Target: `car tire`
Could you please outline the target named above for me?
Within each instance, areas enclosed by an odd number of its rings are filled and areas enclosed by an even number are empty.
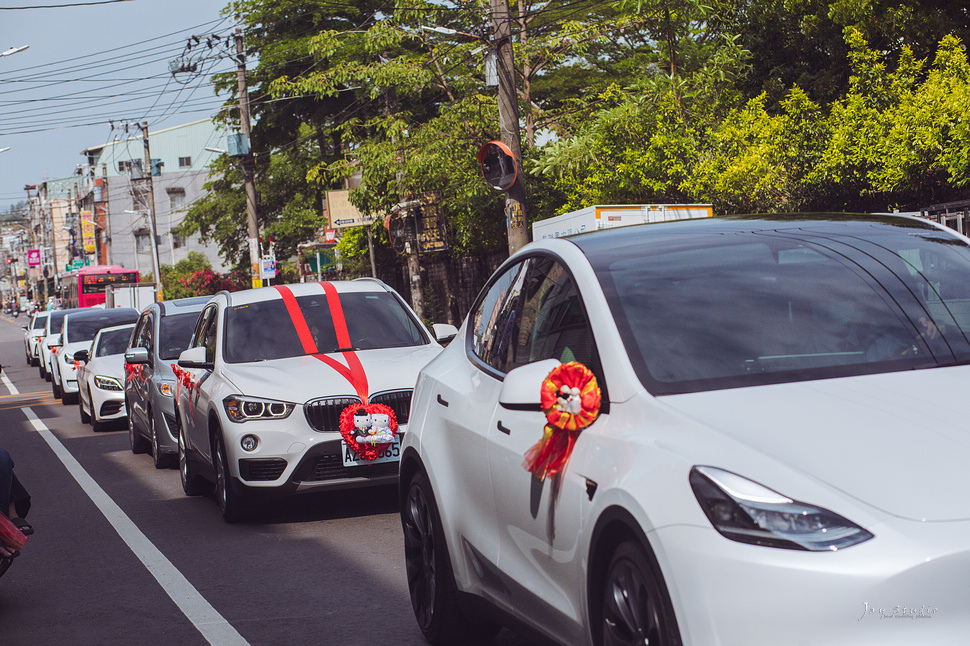
[[[87,424],[91,423],[91,416],[84,410],[83,401],[79,390],[78,399],[78,406],[80,418],[82,424]],[[93,403],[92,406],[93,409]]]
[[[184,433],[180,424],[178,434],[178,465],[182,487],[184,492],[187,496],[194,496],[205,495],[209,493],[213,490],[212,484],[197,474],[188,457]],[[178,420],[178,414],[176,410],[176,417]]]
[[[58,382],[54,380],[51,380],[52,393],[55,399],[60,398],[62,395],[60,386]]]
[[[440,645],[482,640],[496,635],[501,626],[492,622],[474,621],[464,615],[459,605],[457,588],[435,498],[425,473],[420,471],[409,481],[405,501],[401,511],[405,542],[405,560],[410,599],[416,620],[426,640],[431,644]]]
[[[150,447],[149,442],[138,432],[132,419],[130,410],[127,410],[127,417],[130,445],[132,454],[137,454],[146,453]]]
[[[159,444],[157,430],[153,412],[149,408],[148,417],[150,434],[151,450],[155,469],[164,469],[169,468],[171,461],[171,455],[163,453]]]
[[[214,437],[212,450],[216,480],[215,492],[225,523],[235,523],[244,520],[247,515],[247,503],[244,495],[240,490],[240,484],[232,477],[228,467],[228,458],[221,433],[217,432]]]
[[[658,568],[637,542],[628,541],[618,544],[613,553],[607,568],[599,601],[599,646],[617,646],[631,644],[646,644],[665,646],[680,646],[681,642],[668,593]]]
[[[61,391],[61,397],[63,405],[68,405],[73,404],[78,402],[79,397],[79,393],[69,393],[65,391],[62,386]]]

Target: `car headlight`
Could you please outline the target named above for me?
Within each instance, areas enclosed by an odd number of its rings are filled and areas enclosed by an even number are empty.
[[[160,381],[156,383],[156,388],[160,394],[166,397],[173,397],[175,389],[175,382],[171,381]]]
[[[282,419],[288,417],[294,408],[294,404],[290,403],[235,395],[230,395],[223,400],[224,407],[231,421],[239,423],[259,419]]]
[[[96,387],[102,390],[109,391],[122,391],[124,390],[123,386],[118,379],[108,376],[96,375],[94,378],[94,382]]]
[[[725,470],[707,466],[695,466],[691,471],[689,479],[694,494],[714,528],[726,538],[739,542],[776,548],[813,551],[833,551],[861,543],[873,538],[873,534],[837,514],[823,508],[793,500],[757,483]]]

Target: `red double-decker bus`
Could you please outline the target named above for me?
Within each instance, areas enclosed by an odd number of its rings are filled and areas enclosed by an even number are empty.
[[[76,269],[67,274],[61,281],[64,288],[64,293],[62,307],[66,308],[77,307],[89,307],[106,302],[106,289],[107,285],[124,284],[137,284],[139,279],[139,273],[116,265],[95,265]]]

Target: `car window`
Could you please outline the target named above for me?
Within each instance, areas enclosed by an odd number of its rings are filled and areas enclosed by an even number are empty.
[[[523,285],[527,275],[527,263],[522,262],[512,265],[488,286],[472,315],[470,325],[471,331],[468,350],[487,365],[502,373],[508,372],[513,362],[512,354],[513,340],[517,333],[518,318],[521,314],[521,294]]]
[[[590,368],[602,384],[603,377],[591,327],[574,282],[563,266],[554,259],[546,257],[529,258],[529,272],[523,296],[522,313],[514,355],[514,367],[550,358],[556,359],[563,363],[578,361]]]
[[[199,319],[199,312],[164,316],[160,318],[159,346],[158,351],[159,357],[164,360],[175,360],[187,348],[192,336],[195,326]]]
[[[306,354],[295,325],[281,298],[230,307],[226,316],[225,361],[232,363],[277,359]],[[390,292],[351,292],[338,295],[353,350],[406,347],[425,345],[428,341],[415,320]],[[339,346],[332,313],[325,294],[298,296],[296,300],[318,352],[331,353],[343,349]]]
[[[47,320],[47,316],[38,316],[33,320],[32,324],[31,329],[43,329]]]
[[[711,237],[701,234],[668,243],[667,248],[627,254],[613,250],[600,276],[632,362],[651,393],[662,394],[922,368],[970,361],[970,247],[957,243],[946,233],[926,230],[915,236],[908,230],[870,231],[853,238],[830,235],[820,228],[819,232],[777,233]]]
[[[124,323],[130,322],[133,317],[122,313],[108,311],[103,314],[94,316],[90,315],[66,317],[64,325],[65,332],[63,343],[73,343],[85,341],[91,341],[100,329]]]
[[[189,344],[187,348],[198,347],[201,345],[204,332],[215,313],[216,309],[216,305],[210,305],[203,310],[195,324]]]
[[[126,351],[131,335],[131,330],[127,329],[121,329],[108,332],[102,332],[95,352],[95,356],[99,357],[122,354]]]
[[[218,328],[218,322],[217,309],[213,307],[209,313],[205,325],[200,334],[200,345],[206,348],[206,355],[205,360],[208,362],[215,362],[217,332]]]

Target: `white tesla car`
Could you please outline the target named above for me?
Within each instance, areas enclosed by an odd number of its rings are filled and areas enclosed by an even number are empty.
[[[247,503],[256,497],[396,483],[399,457],[399,439],[406,430],[412,390],[419,369],[442,350],[399,295],[378,280],[362,279],[348,282],[307,283],[216,294],[201,312],[186,350],[180,355],[176,372],[179,468],[186,495],[202,494],[214,484],[224,518],[231,523],[245,517]],[[443,326],[441,334],[457,332],[453,326]]]
[[[420,373],[403,446],[399,488],[411,600],[419,626],[432,644],[461,643],[467,634],[486,635],[508,617],[568,646],[627,644],[714,646],[964,644],[970,631],[970,484],[965,476],[970,444],[964,400],[970,384],[970,239],[916,217],[821,215],[718,218],[630,227],[532,243],[508,260],[486,285],[454,341]]]
[[[91,423],[95,432],[106,430],[112,421],[125,420],[126,416],[124,383],[125,379],[125,352],[128,347],[135,324],[129,323],[121,325],[103,328],[97,332],[89,349],[74,351],[74,358],[80,365],[77,371],[79,416],[82,423]]]

